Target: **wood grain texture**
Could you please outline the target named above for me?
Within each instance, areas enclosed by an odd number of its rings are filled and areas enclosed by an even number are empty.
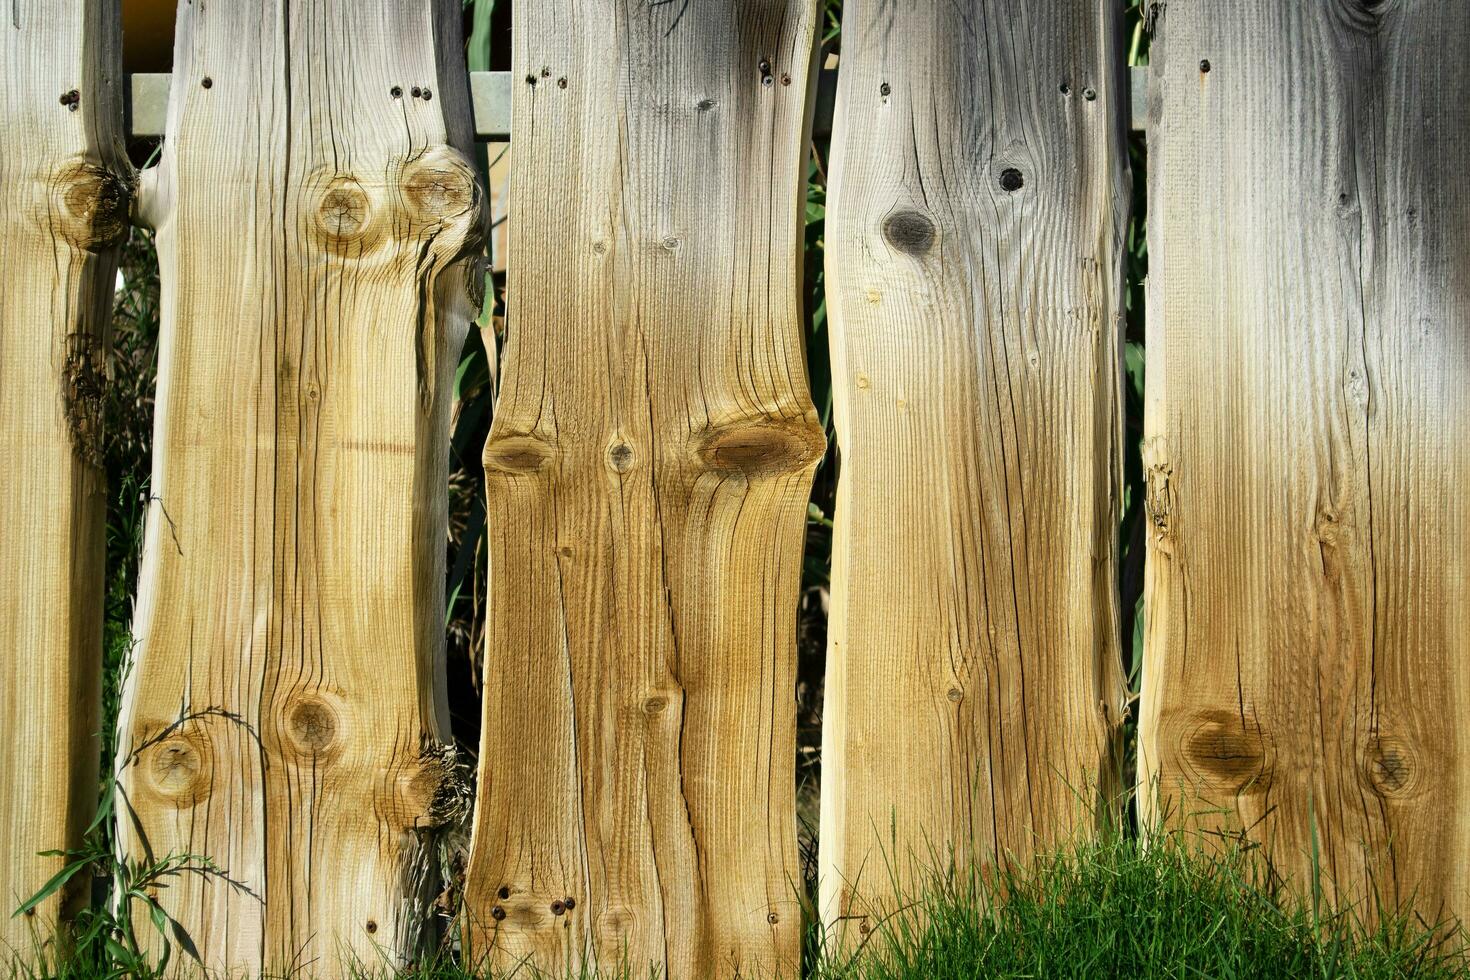
[[[1470,737],[1460,715],[1470,703],[1470,512],[1463,493],[1470,476],[1470,263],[1470,189],[1464,169],[1470,143],[1470,7],[1453,0],[1252,0],[1238,3],[1169,0],[1153,50],[1150,149],[1150,329],[1144,448],[1150,518],[1141,789],[1185,826],[1248,831],[1279,874],[1310,895],[1314,835],[1326,894],[1371,914],[1373,895],[1392,906],[1413,897],[1426,918],[1470,913]]]
[[[0,970],[13,955],[32,960],[35,940],[49,940],[61,906],[87,896],[83,888],[48,901],[31,917],[11,918],[11,913],[61,868],[62,860],[37,856],[38,851],[76,846],[97,802],[105,493],[101,462],[101,410],[117,252],[126,232],[131,172],[118,141],[122,132],[119,11],[116,2],[28,0],[8,5],[0,20],[0,261],[6,276],[0,295],[0,581],[0,865]]]
[[[654,4],[550,0],[515,6],[508,336],[503,385],[486,454],[491,579],[480,783],[467,891],[474,958],[506,966],[524,957],[554,974],[582,962],[627,963],[642,977],[651,963],[672,979],[793,974],[802,930],[794,818],[795,618],[808,484],[824,443],[807,388],[799,314],[804,128],[817,7],[813,0],[691,0]]]
[[[214,860],[223,874],[184,873],[158,896],[213,970],[247,973],[302,968],[317,976],[339,975],[353,958],[374,967],[403,961],[424,918],[413,905],[428,875],[426,837],[443,817],[443,642],[448,403],[457,353],[477,303],[482,199],[466,156],[471,126],[457,0],[288,0],[282,3],[184,3],[180,7],[167,137],[159,167],[144,174],[142,214],[157,230],[163,298],[153,471],[136,618],[137,658],[126,693],[118,767],[131,813],[119,822],[128,857],[186,852]]]
[[[990,865],[1066,839],[1112,805],[1116,740],[1123,709],[1114,589],[1119,503],[1121,246],[1129,199],[1123,135],[1128,98],[1116,45],[1116,5],[1086,0],[895,3],[847,0],[834,134],[826,249],[836,422],[843,467],[837,505],[824,722],[820,873],[823,915],[840,943],[868,933],[922,867]]]

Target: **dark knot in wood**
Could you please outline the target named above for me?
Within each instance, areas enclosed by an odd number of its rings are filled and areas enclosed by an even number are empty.
[[[897,251],[918,256],[927,254],[932,247],[936,237],[936,230],[932,221],[921,212],[910,210],[902,210],[889,215],[883,226],[883,235],[887,242]]]

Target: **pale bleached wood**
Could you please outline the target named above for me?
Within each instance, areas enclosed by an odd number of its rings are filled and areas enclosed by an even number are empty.
[[[824,443],[807,388],[799,313],[805,113],[817,11],[813,0],[692,0],[648,5],[553,0],[515,5],[508,340],[503,388],[486,454],[491,579],[479,796],[467,888],[473,958],[506,967],[524,957],[553,975],[587,961],[685,980],[795,972],[802,928],[794,810],[795,614],[808,486]]]
[[[0,966],[3,971],[13,955],[35,963],[35,940],[49,940],[60,910],[88,897],[88,875],[28,917],[11,918],[11,913],[61,868],[63,860],[36,852],[76,846],[96,806],[105,496],[101,460],[101,414],[117,247],[126,235],[130,169],[121,149],[119,4],[97,0],[15,0],[0,13],[0,263],[6,279],[0,298],[0,686]]]
[[[1392,906],[1413,897],[1426,920],[1470,912],[1470,732],[1462,718],[1470,699],[1470,511],[1463,494],[1470,477],[1470,188],[1465,169],[1470,143],[1470,7],[1456,0],[1170,1],[1154,46],[1150,165],[1150,307],[1145,456],[1150,522],[1141,789],[1149,821],[1164,813],[1183,826],[1249,832],[1271,864],[1301,895],[1311,895],[1315,846],[1325,895],[1373,913],[1373,895]]]
[[[875,928],[901,895],[952,864],[982,872],[1090,828],[1114,806],[1116,738],[1123,708],[1114,588],[1120,447],[1119,363],[1122,237],[1129,202],[1123,139],[1128,99],[1116,38],[1116,5],[1094,0],[987,0],[969,4],[847,0],[825,241],[836,422],[843,467],[837,505],[824,722],[820,874],[822,913],[837,943],[849,944]]]
[[[353,959],[377,968],[402,962],[425,918],[414,905],[427,874],[426,835],[445,817],[442,745],[448,738],[442,671],[448,408],[453,370],[480,283],[481,197],[465,154],[472,136],[457,0],[303,0],[202,4],[184,0],[179,9],[173,92],[162,160],[144,179],[142,213],[157,228],[162,314],[153,475],[136,616],[137,658],[127,689],[118,764],[127,805],[119,826],[128,857],[184,852],[212,859],[224,875],[182,873],[158,897],[213,970],[254,973],[304,967],[314,976],[340,975]]]

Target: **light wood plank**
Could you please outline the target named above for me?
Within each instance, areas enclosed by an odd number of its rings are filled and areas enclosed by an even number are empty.
[[[443,743],[448,740],[443,671],[448,403],[457,353],[478,301],[482,199],[466,156],[472,136],[457,0],[324,0],[201,4],[183,0],[179,8],[173,89],[162,162],[146,174],[141,213],[157,228],[162,308],[154,465],[136,617],[138,650],[125,701],[119,769],[132,813],[119,822],[126,855],[189,853],[212,859],[228,877],[184,873],[158,896],[213,970],[247,974],[304,967],[316,976],[341,975],[353,958],[374,968],[403,962],[426,918],[416,906],[428,874],[430,831],[443,817]]]
[[[1169,2],[1154,49],[1150,162],[1150,325],[1145,450],[1150,521],[1144,711],[1141,738],[1144,803],[1160,800],[1178,825],[1248,832],[1279,875],[1310,895],[1315,846],[1326,895],[1372,914],[1372,894],[1392,906],[1413,896],[1426,919],[1470,912],[1470,734],[1461,717],[1470,700],[1470,511],[1463,494],[1470,477],[1470,263],[1470,187],[1463,168],[1470,148],[1470,8],[1456,0],[1402,2],[1259,0],[1236,2]]]
[[[508,333],[504,383],[486,453],[491,580],[479,797],[468,885],[473,957],[505,967],[523,957],[555,975],[586,961],[614,967],[625,958],[639,977],[651,963],[672,979],[792,974],[802,933],[794,815],[795,617],[807,492],[824,441],[807,391],[799,311],[806,112],[817,9],[813,0],[692,0],[634,8],[617,3],[550,0],[515,6]]]
[[[928,871],[979,866],[980,873],[1086,830],[1114,805],[1116,738],[1123,708],[1114,589],[1120,446],[1121,244],[1129,202],[1124,137],[1128,96],[1116,38],[1116,5],[1089,0],[987,0],[971,4],[847,0],[844,21],[826,242],[836,422],[843,467],[837,502],[822,764],[821,905],[834,942],[847,945],[867,934]]]
[[[126,235],[131,171],[119,143],[122,128],[119,8],[116,2],[16,0],[0,17],[0,263],[6,278],[0,294],[0,651],[0,971],[13,955],[35,963],[35,940],[48,941],[60,911],[90,897],[86,874],[28,918],[10,915],[60,868],[63,860],[36,852],[76,846],[96,807],[97,791],[105,494],[102,460],[102,407],[118,246]]]

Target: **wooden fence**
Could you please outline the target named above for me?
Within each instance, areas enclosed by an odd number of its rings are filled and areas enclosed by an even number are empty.
[[[143,863],[193,855],[155,898],[205,967],[230,973],[402,965],[423,946],[441,836],[465,818],[463,775],[447,732],[442,637],[448,407],[459,347],[480,300],[483,202],[470,159],[475,129],[456,0],[182,1],[161,160],[138,175],[125,158],[117,0],[18,0],[0,30],[0,249],[0,568],[0,895],[16,907],[58,869],[95,810],[104,494],[96,453],[116,252],[129,218],[155,229],[163,292],[154,471],[115,769],[120,856]],[[808,137],[817,103],[817,0],[622,4],[544,0],[515,6],[507,348],[486,462],[490,583],[484,714],[463,913],[465,954],[490,967],[653,964],[674,978],[794,975],[805,925],[793,787],[795,620],[808,486],[826,445],[808,389],[799,297]],[[1245,832],[1290,885],[1360,905],[1412,903],[1429,919],[1470,911],[1470,736],[1457,719],[1470,694],[1470,417],[1470,185],[1462,166],[1470,130],[1470,10],[1456,0],[1175,0],[1159,6],[1147,94],[1151,270],[1145,432],[1149,556],[1137,784],[1144,823]],[[832,142],[826,261],[837,435],[842,457],[826,689],[818,910],[837,944],[867,936],[924,863],[998,864],[1091,832],[1121,807],[1127,691],[1119,664],[1118,519],[1123,503],[1121,369],[1130,95],[1116,4],[1102,0],[846,1]],[[87,897],[74,887],[5,925],[0,938],[20,956]]]

